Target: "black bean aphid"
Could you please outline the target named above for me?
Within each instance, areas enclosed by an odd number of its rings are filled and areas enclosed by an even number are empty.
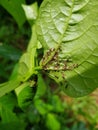
[[[67,83],[65,86],[65,89],[67,89],[69,85]]]

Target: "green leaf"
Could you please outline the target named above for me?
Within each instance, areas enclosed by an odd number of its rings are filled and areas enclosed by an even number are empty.
[[[57,120],[55,115],[50,113],[47,115],[47,117],[46,124],[49,129],[50,130],[60,130],[60,122]]]
[[[21,108],[25,108],[26,107],[30,104],[31,100],[32,99],[34,94],[33,95],[32,88],[31,86],[30,88],[30,83],[28,82],[26,82],[24,83],[17,88],[15,90],[17,96],[18,104]],[[33,87],[34,83],[33,81],[32,85]]]
[[[11,110],[12,112],[13,110],[13,109],[17,104],[16,96],[13,94],[11,93],[2,97],[0,97],[0,107],[4,106],[6,108]]]
[[[17,102],[16,97],[14,94],[10,93],[11,94],[8,94],[2,97],[0,97],[0,119],[1,117],[0,125],[0,129],[3,130],[3,129],[6,130],[10,129],[11,130],[15,129],[15,130],[19,129],[20,130],[24,130],[24,129],[26,125],[26,123],[25,123],[21,120],[19,119],[15,112],[13,112],[14,108],[17,106]]]
[[[36,108],[41,115],[46,115],[48,112],[53,110],[53,106],[47,103],[47,104],[43,101],[40,99],[38,99],[34,101],[34,104]]]
[[[53,105],[55,112],[60,112],[58,113],[62,112],[60,113],[64,112],[64,107],[60,99],[57,95],[52,95],[54,96],[50,97],[52,105]]]
[[[25,14],[22,8],[22,4],[25,4],[25,0],[0,0],[0,4],[13,16],[19,26],[22,26],[26,20]]]
[[[19,65],[19,69],[18,71],[19,75],[19,79],[20,77],[22,81],[26,81],[31,75],[35,73],[34,69],[35,65],[36,50],[37,46],[37,41],[36,28],[34,24],[31,29],[32,29],[32,34],[27,50],[27,52],[23,54],[21,58],[20,57]]]
[[[33,57],[31,52],[29,52],[31,53],[27,52],[23,54],[19,62],[19,70],[18,70],[20,78],[22,78],[20,79],[24,81],[31,75],[32,71],[32,70],[34,66],[34,57]]]
[[[30,5],[25,5],[23,4],[22,6],[25,12],[26,17],[27,19],[30,23],[32,26],[32,22],[33,24],[36,19],[38,14],[38,6],[36,2]]]
[[[38,99],[40,100],[35,100],[35,102],[34,103],[36,108],[41,115],[45,115],[48,111],[46,108],[46,105],[42,100]]]
[[[13,79],[15,80],[11,80],[7,82],[0,84],[0,97],[13,90],[19,86],[20,82],[18,79]]]
[[[38,77],[38,83],[37,90],[36,94],[34,98],[35,100],[39,98],[40,98],[45,95],[46,91],[46,87],[47,87],[43,78],[41,74],[39,72]]]
[[[96,0],[73,0],[69,1],[61,0],[44,0],[42,4],[39,11],[39,15],[37,23],[37,32],[39,41],[42,45],[44,49],[44,56],[41,61],[40,64],[43,68],[45,70],[49,70],[50,72],[50,77],[52,78],[61,85],[66,94],[73,97],[78,97],[86,95],[93,91],[94,89],[98,87],[98,7],[98,1]],[[58,72],[54,72],[55,69]]]
[[[11,121],[13,122],[18,120],[17,116],[14,114],[16,113],[14,113],[9,109],[6,107],[2,106],[0,109],[0,114],[2,119],[2,123],[12,122]]]

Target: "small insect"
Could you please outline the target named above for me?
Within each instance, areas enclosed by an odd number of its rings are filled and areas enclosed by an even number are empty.
[[[65,86],[65,89],[67,89],[69,85],[67,83]]]
[[[55,70],[59,70],[59,66],[55,66],[54,69]]]
[[[74,64],[70,66],[66,66],[66,69],[69,70],[73,70],[73,69],[78,67],[78,64]]]
[[[55,78],[59,79],[59,77],[55,75]]]
[[[50,48],[49,50],[53,52],[54,50],[55,52],[55,48]]]
[[[65,75],[63,71],[62,72],[62,77],[65,81]]]
[[[52,55],[55,50],[55,48],[50,48],[50,49],[46,51],[40,63],[41,66],[42,64],[42,66],[46,64],[49,59]],[[49,60],[49,62],[50,62],[50,61]]]

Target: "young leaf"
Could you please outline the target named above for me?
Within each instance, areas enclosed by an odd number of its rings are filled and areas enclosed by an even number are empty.
[[[25,12],[26,17],[30,24],[32,25],[33,22],[34,24],[34,20],[36,20],[38,13],[38,7],[36,2],[30,5],[22,5],[23,8]]]
[[[69,96],[78,97],[86,95],[93,91],[97,86],[98,88],[98,7],[98,1],[96,0],[72,0],[68,1],[62,0],[44,0],[40,8],[38,21],[37,22],[37,28],[38,38],[44,49],[44,56],[40,64],[43,68],[45,70],[51,70],[50,75],[53,79],[57,81],[63,86],[64,90]],[[57,72],[52,71],[57,69]]]

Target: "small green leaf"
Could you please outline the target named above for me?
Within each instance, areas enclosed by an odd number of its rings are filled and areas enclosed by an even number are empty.
[[[36,108],[41,115],[46,115],[49,111],[53,110],[53,106],[49,104],[47,104],[43,101],[40,99],[36,99],[38,100],[34,100],[34,104]]]
[[[60,99],[57,95],[52,95],[54,96],[50,97],[52,105],[53,105],[55,112],[64,112],[64,107]]]
[[[60,130],[60,126],[61,128],[60,123],[58,120],[57,120],[55,115],[50,113],[47,115],[46,124],[49,129],[50,130]]]
[[[47,112],[46,105],[43,101],[39,99],[40,100],[35,100],[34,104],[36,108],[41,115],[45,115]]]
[[[30,83],[28,82],[26,82],[24,83],[17,88],[16,87],[15,92],[17,96],[18,104],[21,108],[25,108],[26,107],[30,104],[31,100],[32,99],[34,94],[33,95],[32,87],[30,87]],[[33,81],[32,85],[33,87],[34,83]]]
[[[25,13],[27,19],[30,23],[32,26],[32,22],[33,24],[36,19],[38,14],[38,6],[36,2],[31,5],[22,5],[23,9],[24,9]]]
[[[41,74],[39,72],[38,77],[37,90],[36,94],[34,98],[36,100],[38,98],[40,98],[45,95],[47,86],[46,85],[44,80]]]

